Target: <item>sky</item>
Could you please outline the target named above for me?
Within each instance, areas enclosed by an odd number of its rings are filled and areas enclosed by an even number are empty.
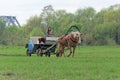
[[[67,11],[68,12],[74,13],[77,9],[82,9],[88,7],[92,7],[97,11],[99,11],[104,8],[107,8],[112,5],[119,4],[120,4],[120,0],[0,0],[0,16],[16,16],[16,17],[20,23],[21,25],[25,24],[30,17],[36,15],[40,15],[40,12],[41,14],[43,8],[48,5],[52,5],[54,10],[58,10],[63,9]]]

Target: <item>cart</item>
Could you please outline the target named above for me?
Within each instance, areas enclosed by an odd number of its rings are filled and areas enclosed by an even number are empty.
[[[26,49],[26,54],[27,56],[31,56],[33,54],[37,54],[37,56],[43,56],[45,53],[45,57],[46,56],[50,57],[51,53],[55,53],[55,50],[57,46],[57,39],[58,41],[59,37],[30,37],[29,43],[27,44],[26,45],[27,51]]]

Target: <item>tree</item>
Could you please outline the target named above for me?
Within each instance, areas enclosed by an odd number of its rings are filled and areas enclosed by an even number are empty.
[[[68,13],[64,10],[60,10],[54,11],[53,7],[50,5],[44,7],[42,13],[41,12],[40,16],[34,16],[29,19],[26,26],[25,27],[24,31],[29,37],[29,35],[34,36],[42,35],[42,36],[46,34],[47,27],[50,26],[52,28],[55,35],[56,36],[60,36],[64,34],[68,30],[70,26],[75,25],[79,26],[81,33],[82,31],[83,36],[83,40],[85,45],[111,45],[120,44],[120,27],[119,29],[120,23],[119,24],[120,18],[120,5],[114,5],[108,8],[104,9],[97,13],[96,12],[93,8],[90,7],[82,9],[78,9],[74,14],[72,13]]]
[[[6,26],[5,27],[5,23],[0,17],[0,33],[1,35],[4,30]]]
[[[26,33],[27,34],[31,33],[31,31],[35,28],[39,28],[38,31],[41,27],[41,24],[42,18],[36,15],[31,17],[28,19],[28,20],[26,25],[24,25],[24,29]],[[39,35],[40,35],[40,34],[39,33]]]
[[[84,9],[79,9],[76,11],[74,20],[79,23],[79,22],[83,23],[84,26],[88,26],[92,23],[92,19],[93,20],[96,13],[96,12],[93,8],[89,7]]]
[[[47,5],[49,6],[45,6],[42,11],[41,16],[42,20],[42,24],[45,26],[43,27],[47,26],[51,26],[52,20],[53,22],[52,16],[53,18],[52,14],[54,13],[54,9],[53,9],[52,5]]]
[[[94,23],[96,27],[94,29],[94,33],[93,31],[95,41],[97,41],[97,44],[101,45],[105,44],[109,45],[107,44],[120,44],[120,36],[119,38],[120,34],[120,27],[119,29],[120,23],[119,24],[120,18],[120,13],[119,15],[120,11],[120,7],[115,5],[116,6],[113,6],[109,8],[101,10],[95,17],[94,22]],[[101,42],[100,40],[101,38]]]

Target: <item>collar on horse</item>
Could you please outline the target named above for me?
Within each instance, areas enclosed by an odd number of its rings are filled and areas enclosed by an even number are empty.
[[[75,43],[78,43],[74,37],[72,36],[71,38],[70,36],[70,40]]]

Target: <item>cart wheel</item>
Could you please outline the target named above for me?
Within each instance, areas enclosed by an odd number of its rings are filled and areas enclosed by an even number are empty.
[[[46,56],[50,57],[50,51],[48,51],[45,53],[46,57],[48,57]]]
[[[29,56],[31,56],[31,53],[29,51]]]
[[[50,51],[48,54],[48,57],[50,57]]]
[[[31,56],[31,52],[30,54],[29,49],[26,50],[26,55],[29,56]]]
[[[39,55],[40,57],[40,49],[39,49],[36,51],[38,57]]]
[[[42,50],[39,48],[37,52],[37,56],[41,56],[42,58],[43,55]]]
[[[38,57],[39,55],[39,50],[36,50],[36,53]]]
[[[40,56],[42,57],[43,55],[43,51],[41,50]]]

